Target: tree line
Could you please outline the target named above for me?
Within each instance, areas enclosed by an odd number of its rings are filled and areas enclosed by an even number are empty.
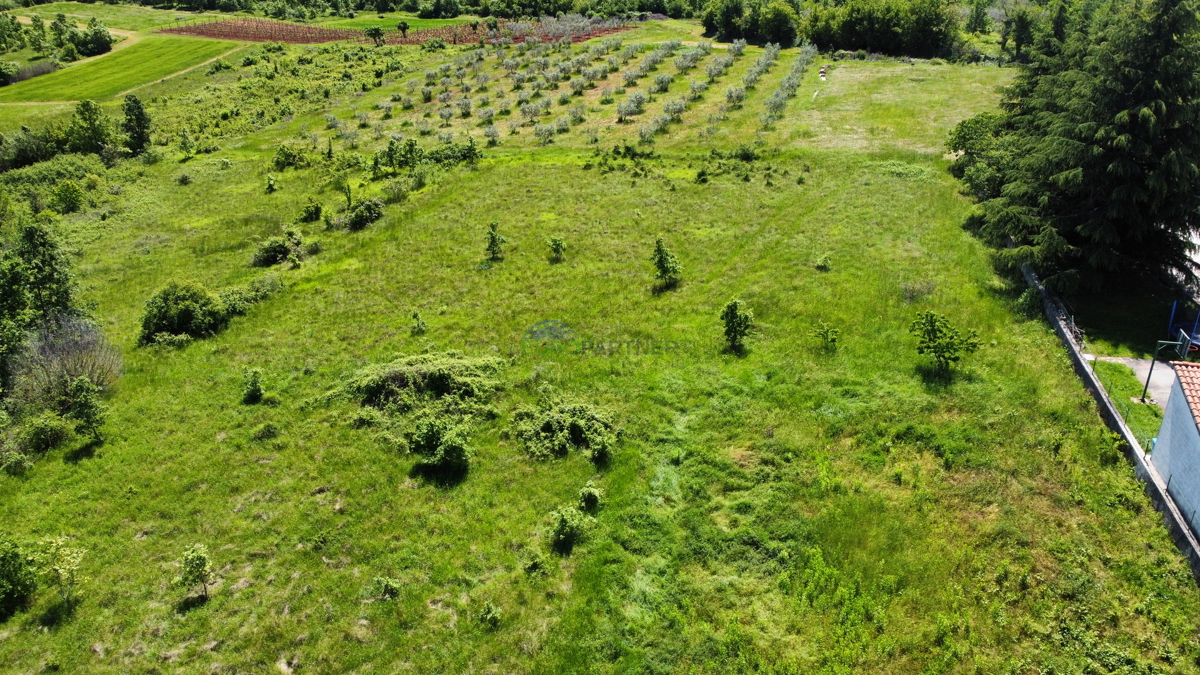
[[[1002,264],[1030,264],[1050,287],[1069,292],[1102,286],[1106,280],[1128,272],[1148,273],[1194,287],[1199,280],[1194,240],[1200,230],[1200,56],[1195,5],[1185,0],[1154,0],[1144,4],[1054,3],[1031,29],[1032,39],[1015,83],[1005,90],[1001,112],[980,115],[960,123],[952,133],[948,148],[959,155],[951,168],[982,203],[972,225],[998,249]]]
[[[58,62],[73,62],[80,58],[98,55],[110,51],[115,40],[106,26],[93,16],[82,31],[61,12],[48,26],[40,15],[33,14],[29,26],[23,26],[16,17],[6,12],[0,12],[0,53],[18,50],[28,47],[44,58],[49,57]],[[0,62],[0,84],[8,84],[15,81],[19,68],[13,62]]]

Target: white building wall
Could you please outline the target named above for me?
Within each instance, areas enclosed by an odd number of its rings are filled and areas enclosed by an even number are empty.
[[[1200,432],[1178,379],[1173,384],[1157,440],[1150,458],[1152,463],[1167,483],[1168,491],[1194,533],[1200,532]]]

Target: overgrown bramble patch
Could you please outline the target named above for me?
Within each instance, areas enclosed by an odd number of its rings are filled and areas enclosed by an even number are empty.
[[[572,450],[585,451],[594,462],[601,463],[608,459],[621,433],[607,415],[586,404],[560,404],[555,406],[532,410],[528,409],[519,411],[514,415],[514,424],[517,436],[532,456],[539,459],[563,458]]]
[[[400,358],[389,363],[369,366],[352,375],[335,394],[345,395],[364,405],[378,408],[393,407],[410,408],[419,397],[436,398],[448,396],[468,398],[483,398],[500,388],[497,376],[503,361],[493,357],[467,357],[455,352],[438,354],[425,354]]]

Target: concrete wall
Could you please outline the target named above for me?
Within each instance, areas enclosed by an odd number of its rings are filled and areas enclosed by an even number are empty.
[[[1141,447],[1091,368],[1074,336],[1073,326],[1062,307],[1043,286],[1028,265],[1023,265],[1021,269],[1029,285],[1041,294],[1046,318],[1066,348],[1075,370],[1089,394],[1095,399],[1100,415],[1112,430],[1121,436],[1126,458],[1132,463],[1136,475],[1143,483],[1147,495],[1156,509],[1161,513],[1168,532],[1188,563],[1195,579],[1200,583],[1200,543],[1173,497],[1168,493],[1166,481]]]
[[[1185,520],[1195,532],[1199,531],[1197,518],[1200,513],[1200,432],[1178,379],[1173,385],[1157,440],[1150,459],[1166,483],[1167,491],[1175,502]]]

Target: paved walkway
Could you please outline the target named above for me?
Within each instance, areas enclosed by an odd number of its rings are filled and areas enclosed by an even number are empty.
[[[1154,367],[1148,394],[1160,408],[1165,409],[1172,387],[1176,379],[1175,372],[1168,362],[1158,360]],[[1129,367],[1133,370],[1139,380],[1144,383],[1150,370],[1151,360],[1125,357],[1094,357],[1098,360],[1102,361],[1120,363]]]

